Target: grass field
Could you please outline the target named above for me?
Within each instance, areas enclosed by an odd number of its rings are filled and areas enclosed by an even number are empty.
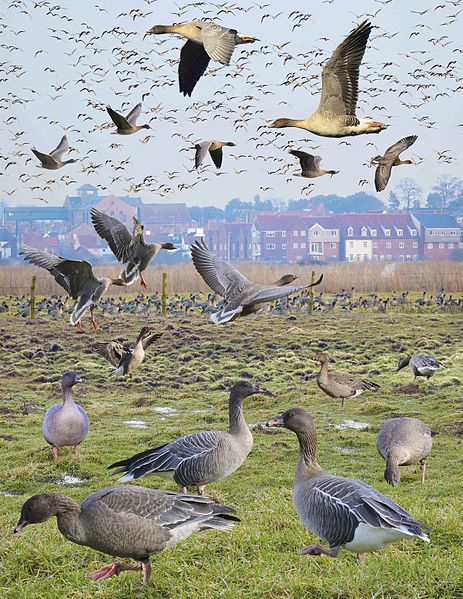
[[[0,590],[1,598],[148,598],[170,599],[217,598],[418,599],[463,597],[463,402],[462,398],[463,364],[463,317],[459,314],[375,313],[359,312],[303,316],[256,315],[219,328],[209,323],[204,315],[172,319],[128,317],[111,320],[100,319],[100,331],[78,335],[67,319],[30,321],[0,316],[0,420],[1,563]],[[255,396],[245,401],[245,415],[249,424],[261,423],[292,406],[306,407],[314,416],[319,434],[319,462],[327,472],[363,480],[383,492],[432,528],[430,544],[414,541],[399,543],[379,553],[369,554],[364,568],[359,567],[355,555],[343,550],[338,558],[298,556],[299,549],[317,539],[300,524],[292,506],[291,489],[298,444],[294,435],[285,429],[254,429],[255,447],[243,467],[224,481],[207,487],[210,494],[236,508],[241,521],[230,534],[207,530],[152,559],[152,586],[144,589],[139,573],[127,573],[96,584],[83,575],[112,561],[110,557],[69,542],[58,532],[55,519],[27,528],[19,535],[11,534],[25,498],[38,492],[64,492],[79,501],[97,489],[116,483],[105,467],[115,460],[189,432],[227,427],[227,387],[242,378],[260,382],[275,393],[275,398]],[[422,418],[436,434],[425,485],[421,486],[415,467],[403,468],[400,485],[393,489],[383,479],[384,463],[375,450],[375,435],[383,419],[403,415]],[[75,389],[75,399],[85,406],[91,421],[91,432],[82,446],[79,462],[75,465],[66,449],[54,466],[40,429],[45,409],[60,399],[58,382],[64,370],[76,370],[85,382]],[[142,324],[151,324],[165,334],[132,381],[107,376],[112,367],[91,352],[91,341],[122,337],[133,340]],[[348,401],[344,409],[303,377],[318,368],[310,357],[321,347],[337,359],[336,368],[369,377],[381,385],[379,392]],[[396,373],[399,343],[411,351],[430,351],[447,367],[432,380],[413,383],[409,369]],[[139,480],[139,484],[176,491],[174,484],[152,476]],[[336,428],[350,420],[365,424],[364,429]]]

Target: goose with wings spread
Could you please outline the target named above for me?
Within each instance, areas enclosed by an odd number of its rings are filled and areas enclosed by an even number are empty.
[[[142,104],[138,103],[126,117],[116,112],[109,106],[106,107],[108,113],[111,119],[117,128],[116,133],[122,135],[129,135],[137,132],[143,129],[151,129],[150,125],[146,124],[142,125],[137,125],[136,122],[140,115],[141,114]]]
[[[276,301],[293,294],[321,283],[323,275],[314,283],[300,286],[286,285],[263,285],[250,281],[235,268],[219,259],[213,252],[209,250],[204,240],[198,240],[191,247],[192,260],[196,269],[210,288],[217,294],[225,299],[225,305],[218,311],[211,315],[211,321],[216,324],[221,324],[240,316],[245,316],[255,311],[253,307],[263,303]]]
[[[413,164],[413,160],[405,160],[403,161],[399,158],[400,154],[414,144],[417,138],[416,134],[403,138],[388,148],[383,156],[379,155],[371,159],[370,164],[377,164],[375,175],[375,187],[377,192],[383,191],[386,187],[389,181],[393,167],[405,164]]]
[[[68,164],[77,162],[76,159],[63,160],[63,155],[68,152],[70,148],[68,140],[66,135],[64,135],[57,147],[48,154],[40,152],[32,147],[32,151],[36,157],[40,160],[42,168],[49,170],[57,170]]]

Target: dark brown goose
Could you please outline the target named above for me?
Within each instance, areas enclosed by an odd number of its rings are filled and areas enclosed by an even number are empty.
[[[306,178],[316,178],[328,174],[332,176],[339,173],[339,171],[333,170],[325,170],[320,168],[321,158],[320,156],[315,156],[305,152],[297,150],[290,150],[289,153],[299,158],[301,169],[301,173],[295,173],[295,176],[300,176]]]
[[[402,139],[388,148],[383,156],[379,155],[371,159],[370,164],[378,164],[375,174],[375,187],[377,192],[383,191],[386,187],[390,178],[392,169],[395,166],[406,164],[413,164],[413,161],[409,160],[401,161],[399,155],[416,142],[417,136],[413,135]]]

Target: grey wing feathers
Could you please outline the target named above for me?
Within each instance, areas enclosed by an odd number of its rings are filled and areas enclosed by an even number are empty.
[[[334,371],[330,371],[329,376],[333,378],[337,383],[349,385],[353,388],[358,389],[364,389],[375,390],[379,388],[378,384],[345,372]]]
[[[421,368],[428,368],[436,370],[440,369],[441,363],[437,359],[430,355],[426,354],[417,354],[413,356],[411,360],[418,370]]]
[[[118,367],[122,358],[128,350],[128,348],[125,348],[120,342],[114,341],[104,343],[106,342],[99,342],[94,344],[94,348],[96,352],[107,360],[111,365]]]
[[[153,343],[161,337],[163,333],[153,333],[151,334],[145,338],[143,338],[142,343],[143,349],[145,350]]]
[[[414,135],[412,136],[408,136],[400,140],[391,146],[386,150],[385,157],[386,159],[390,156],[395,158],[408,148],[415,143],[418,136]]]
[[[50,155],[45,154],[39,151],[34,148],[30,149],[34,154],[40,161],[43,165],[48,166],[52,166],[56,165],[56,160]]]
[[[181,49],[178,73],[179,77],[179,90],[185,96],[191,96],[194,88],[197,83],[206,70],[209,63],[210,59],[203,46],[188,40]]]
[[[211,141],[204,141],[195,145],[196,152],[195,155],[195,168],[198,168],[202,163],[211,145]]]
[[[111,119],[115,125],[119,128],[126,129],[130,129],[130,124],[125,117],[121,115],[115,111],[109,106],[106,106],[106,109]]]
[[[141,113],[142,107],[142,103],[138,103],[128,114],[126,118],[127,122],[131,125],[135,125],[137,120],[139,117]]]
[[[318,166],[322,158],[317,157],[305,152],[297,150],[290,150],[289,153],[299,158],[301,166],[302,171],[311,171],[315,170]],[[315,160],[318,159],[318,162]]]
[[[261,287],[256,293],[249,297],[250,303],[255,304],[269,302],[277,300],[311,287],[320,284],[323,279],[323,275],[322,274],[315,283],[308,285],[295,286],[285,285],[279,287],[275,286]]]
[[[132,241],[132,237],[126,226],[118,220],[103,213],[92,207],[91,210],[91,217],[92,223],[98,235],[107,242],[111,250],[117,259],[122,262],[129,260],[129,247]]]
[[[380,163],[377,167],[375,173],[375,188],[377,192],[383,191],[386,187],[389,181],[391,174],[393,164],[392,161],[386,161]]]
[[[68,140],[66,135],[64,135],[60,141],[60,142],[56,148],[50,152],[50,156],[59,162],[62,158],[63,154],[69,151],[69,145]]]
[[[213,23],[203,22],[201,25],[201,31],[204,48],[209,57],[225,65],[228,65],[234,50],[236,35],[236,30],[224,28]]]

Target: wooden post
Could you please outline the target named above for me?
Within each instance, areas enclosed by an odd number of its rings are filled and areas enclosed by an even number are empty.
[[[314,286],[310,287],[309,297],[308,306],[308,315],[312,315],[313,311],[314,295]],[[313,285],[315,282],[315,275],[316,275],[315,271],[311,271],[311,284]]]
[[[161,299],[162,305],[162,315],[165,317],[167,313],[167,299],[166,295],[167,287],[167,273],[163,271],[162,276],[162,295]]]
[[[36,299],[35,294],[36,282],[37,278],[34,274],[32,277],[30,295],[30,318],[35,318],[36,312],[35,307],[35,303]]]

